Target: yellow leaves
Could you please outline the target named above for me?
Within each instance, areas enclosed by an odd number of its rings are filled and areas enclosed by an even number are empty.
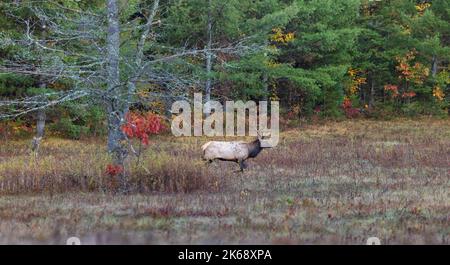
[[[365,84],[366,84],[366,78],[362,77],[358,77],[357,79],[356,77],[356,81],[358,85]]]
[[[366,78],[361,76],[363,73],[361,70],[357,69],[349,68],[349,69],[347,72],[351,79],[350,83],[348,87],[348,95],[353,95],[357,93],[361,85],[366,83]]]
[[[149,95],[150,97],[150,92],[155,91],[157,91],[161,88],[157,85],[153,84],[148,84],[146,85],[138,88],[136,92],[136,95],[139,99],[144,101],[146,106],[156,113],[163,113],[165,106],[164,102],[156,100],[150,100]]]
[[[410,35],[411,33],[411,28],[407,25],[401,25],[400,28],[402,29],[401,33],[405,35]]]
[[[414,78],[414,82],[417,84],[422,84],[425,78],[426,79],[429,75],[429,68],[422,65],[423,64],[417,63],[416,63],[413,68]]]
[[[273,32],[270,37],[270,40],[274,42],[279,43],[285,44],[294,40],[295,38],[295,36],[293,32],[285,33],[282,32],[284,31],[280,28],[275,28],[271,30]]]
[[[431,6],[431,3],[419,3],[415,5],[415,7],[416,11],[420,14],[418,15],[423,15],[423,14],[426,10],[427,9]]]
[[[411,51],[407,52],[405,56],[406,60],[409,60],[407,61],[415,59],[415,57],[418,52],[413,48]]]
[[[295,33],[290,32],[292,33],[289,33],[285,34],[285,36],[284,41],[287,42],[293,41],[295,37],[294,34]]]
[[[270,96],[270,100],[273,101],[279,101],[280,99],[276,93],[272,93]]]
[[[349,94],[352,95],[356,94],[357,93],[359,88],[358,87],[353,81],[352,84],[349,88]]]
[[[437,100],[442,101],[444,100],[445,96],[444,92],[442,90],[439,86],[435,86],[433,90],[433,95]]]
[[[356,75],[358,72],[358,70],[356,69],[349,68],[348,73],[351,77],[357,76]]]
[[[276,45],[268,45],[268,49],[272,52],[276,52],[277,50],[277,49]]]
[[[283,34],[280,28],[275,28],[271,31],[273,31],[273,33],[270,37],[271,42],[272,41],[279,42],[283,41],[282,34],[283,36]]]
[[[277,94],[277,87],[275,83],[273,83],[269,86],[271,86],[271,92],[269,97],[271,101],[279,101],[280,99]]]
[[[155,108],[160,108],[160,109],[164,108],[165,104],[164,106],[164,102],[160,101],[154,101],[150,103],[149,104],[149,105]]]
[[[266,60],[265,63],[268,67],[272,68],[276,68],[276,67],[280,66],[280,63],[278,63],[273,60]]]
[[[139,98],[146,98],[148,95],[148,91],[142,90],[138,90],[137,93],[136,93]]]
[[[422,69],[423,73],[424,76],[427,77],[429,76],[430,69],[427,67],[423,67],[423,66],[419,64],[417,67],[421,68],[420,67],[424,68]]]

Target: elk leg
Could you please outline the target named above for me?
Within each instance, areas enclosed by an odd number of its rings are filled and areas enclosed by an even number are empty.
[[[240,171],[243,172],[244,168],[246,168],[246,166],[244,162],[244,160],[239,160],[238,162],[240,167]]]

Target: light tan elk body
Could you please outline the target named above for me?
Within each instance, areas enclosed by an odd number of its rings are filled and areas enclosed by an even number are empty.
[[[263,148],[269,148],[267,147],[262,147],[260,139],[259,138],[251,142],[237,141],[212,141],[205,143],[202,147],[203,155],[203,159],[211,163],[215,160],[230,161],[236,162],[239,164],[241,172],[246,166],[245,161],[249,158],[254,158],[260,153]]]

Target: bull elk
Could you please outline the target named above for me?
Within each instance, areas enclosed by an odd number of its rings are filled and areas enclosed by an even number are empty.
[[[254,158],[265,148],[269,148],[272,146],[264,146],[262,139],[258,133],[258,138],[255,140],[250,142],[240,141],[210,141],[206,143],[201,147],[203,152],[202,159],[210,163],[211,163],[215,160],[228,161],[232,161],[238,163],[240,167],[241,173],[247,166],[244,162],[249,158]]]

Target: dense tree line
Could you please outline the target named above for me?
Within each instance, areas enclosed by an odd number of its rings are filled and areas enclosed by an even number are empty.
[[[107,1],[84,1],[72,0],[50,1],[11,0],[0,3],[0,106],[3,128],[7,123],[24,128],[35,125],[35,120],[47,121],[48,127],[54,131],[73,138],[106,133],[104,124],[108,123],[109,110],[92,101],[92,93],[74,96],[67,93],[75,88],[106,90],[121,86],[132,92],[126,105],[110,105],[110,108],[121,108],[120,116],[129,109],[148,110],[165,114],[173,100],[200,91],[209,99],[280,99],[284,117],[292,120],[317,116],[328,118],[355,117],[381,117],[428,115],[447,115],[449,101],[450,19],[450,3],[445,0],[286,0],[160,0],[153,15],[154,0],[118,0],[118,21],[121,26],[116,45],[120,51],[116,60],[121,74],[109,76],[108,82],[97,82],[111,61],[95,61],[97,54],[106,54],[108,50]],[[128,64],[150,60],[153,66],[146,74],[153,76],[140,81],[133,75],[137,68]],[[12,104],[11,100],[19,101],[27,97],[58,103],[33,107],[32,103]],[[86,75],[77,81],[80,71],[98,73],[86,83]],[[55,55],[48,50],[53,48],[57,52],[64,49],[67,53]],[[53,75],[59,69],[69,76]],[[76,68],[77,73],[68,71],[69,67]],[[45,65],[48,72],[37,69]],[[30,35],[39,40],[33,44]],[[79,36],[73,34],[82,32],[87,35]],[[165,62],[164,55],[173,59]]]

